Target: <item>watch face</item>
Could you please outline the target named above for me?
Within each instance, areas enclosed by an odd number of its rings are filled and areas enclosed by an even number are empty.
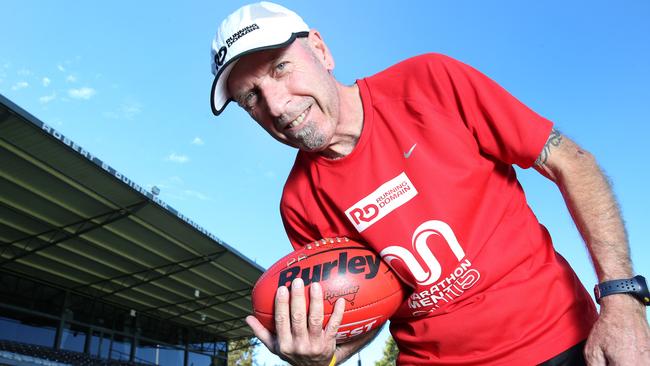
[[[649,306],[650,304],[650,292],[647,285],[646,281],[644,277],[640,275],[636,275],[633,279],[636,282],[634,286],[640,290],[636,293],[638,294],[638,298],[645,304],[643,305]]]
[[[601,294],[600,291],[600,287],[598,284],[594,286],[594,295],[597,303],[600,303]]]

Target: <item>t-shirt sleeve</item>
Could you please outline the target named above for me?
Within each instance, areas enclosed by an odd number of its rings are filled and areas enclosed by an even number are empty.
[[[434,103],[439,103],[443,109],[450,113],[460,116],[477,141],[481,151],[499,160],[509,164],[516,164],[523,168],[531,167],[539,155],[550,134],[553,123],[533,111],[492,80],[477,70],[461,62],[440,54],[431,54],[426,56],[431,85],[428,94]]]

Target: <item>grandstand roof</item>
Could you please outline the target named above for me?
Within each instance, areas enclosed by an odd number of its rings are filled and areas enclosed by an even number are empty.
[[[253,335],[243,319],[251,310],[250,295],[253,284],[265,269],[248,259],[137,184],[114,169],[68,138],[0,95],[0,269],[43,281],[68,290],[135,310],[135,314],[144,313],[179,323],[214,334],[220,339],[231,339]]]

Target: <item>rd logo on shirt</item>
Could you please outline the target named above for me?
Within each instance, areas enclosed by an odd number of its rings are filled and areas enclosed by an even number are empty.
[[[360,233],[378,221],[391,212],[412,199],[418,193],[414,186],[406,174],[404,172],[379,186],[376,190],[349,208],[345,211],[346,215],[358,231]]]

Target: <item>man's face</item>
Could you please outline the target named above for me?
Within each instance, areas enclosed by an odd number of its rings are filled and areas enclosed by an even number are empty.
[[[284,48],[261,51],[242,57],[233,68],[228,80],[228,90],[238,104],[248,112],[269,134],[282,143],[307,151],[324,151],[336,141],[334,137],[339,115],[339,96],[336,82],[330,72],[333,67],[333,62],[319,35],[312,32],[308,38],[301,38]]]

